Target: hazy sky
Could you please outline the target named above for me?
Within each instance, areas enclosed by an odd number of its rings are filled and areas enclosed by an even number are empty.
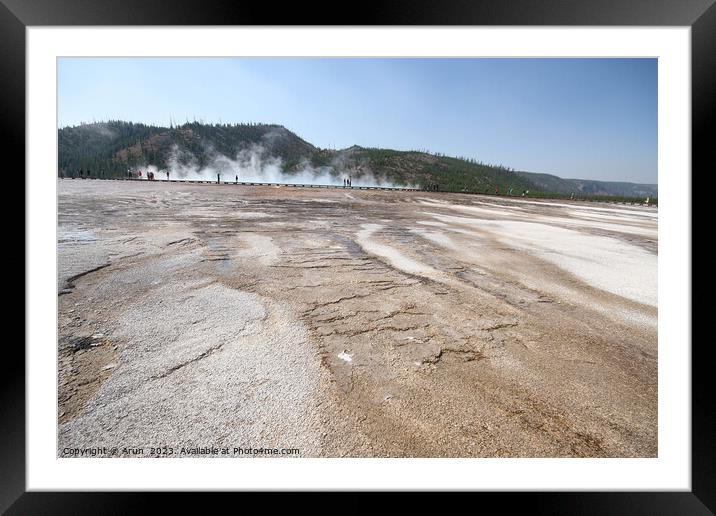
[[[59,64],[59,127],[100,120],[115,119],[169,126],[170,116],[178,123],[193,119],[209,122],[261,122],[282,124],[316,146],[342,148],[354,145],[403,149],[421,149],[467,157],[528,171],[551,173],[560,177],[657,183],[657,59],[461,59],[191,58],[61,58]]]

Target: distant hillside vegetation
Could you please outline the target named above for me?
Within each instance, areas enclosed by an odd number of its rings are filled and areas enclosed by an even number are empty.
[[[593,196],[656,197],[658,193],[658,186],[654,184],[641,184],[625,182],[612,182],[575,179],[564,179],[553,175],[528,172],[518,172],[518,174],[536,185],[540,191],[561,194],[582,194]]]
[[[314,153],[317,149],[282,126],[263,124],[222,124],[208,125],[194,122],[171,128],[144,125],[130,122],[114,121],[105,123],[87,124],[63,128],[58,131],[58,170],[70,176],[80,170],[94,170],[96,174],[109,177],[126,175],[127,168],[154,165],[161,169],[166,168],[173,158],[184,164],[194,160],[196,166],[200,168],[209,164],[218,154],[231,157],[254,146],[260,146],[264,153],[282,158],[287,166],[292,166]]]
[[[402,151],[354,146],[343,150],[323,149],[314,146],[281,125],[269,124],[206,124],[194,122],[168,128],[121,121],[110,121],[62,128],[58,130],[58,174],[71,177],[90,169],[92,177],[124,177],[129,169],[154,165],[160,170],[180,166],[188,166],[200,169],[208,166],[221,156],[233,159],[242,153],[252,153],[275,160],[287,175],[307,168],[327,170],[331,173],[370,174],[395,184],[410,185],[426,188],[436,185],[443,191],[491,193],[505,193],[511,187],[515,196],[529,189],[531,195],[546,195],[590,197],[595,196],[630,197],[657,196],[657,185],[649,185],[565,179],[553,175],[514,171],[506,167],[486,164],[477,161],[418,151]]]

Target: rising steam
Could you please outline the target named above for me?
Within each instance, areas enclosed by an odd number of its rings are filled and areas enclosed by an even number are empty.
[[[390,187],[415,187],[412,185],[398,184],[376,174],[364,167],[351,167],[340,154],[329,166],[314,167],[306,160],[295,170],[284,172],[281,158],[270,155],[263,146],[255,144],[249,148],[239,151],[234,159],[218,152],[210,152],[212,158],[208,165],[200,166],[195,156],[175,145],[165,167],[161,168],[151,164],[136,168],[134,172],[142,171],[142,177],[146,177],[146,172],[153,172],[155,180],[167,180],[167,171],[171,180],[188,180],[215,181],[219,175],[222,182],[233,182],[237,180],[243,182],[285,183],[342,186],[344,179],[350,178],[353,186]]]

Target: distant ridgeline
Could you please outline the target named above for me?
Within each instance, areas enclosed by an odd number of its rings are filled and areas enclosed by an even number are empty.
[[[396,185],[407,185],[443,191],[508,194],[519,196],[529,190],[529,197],[604,198],[615,200],[631,200],[635,198],[657,197],[657,185],[570,179],[563,179],[553,175],[518,171],[502,166],[485,164],[475,160],[421,151],[402,151],[354,146],[343,150],[323,149],[314,146],[282,126],[269,124],[206,124],[194,122],[168,128],[120,121],[108,121],[58,129],[58,172],[60,176],[75,177],[89,169],[92,177],[126,177],[129,171],[151,166],[160,171],[169,170],[179,179],[186,170],[218,170],[226,173],[226,177],[233,177],[233,167],[270,163],[288,177],[310,170],[335,175],[350,175],[357,178],[366,173]]]

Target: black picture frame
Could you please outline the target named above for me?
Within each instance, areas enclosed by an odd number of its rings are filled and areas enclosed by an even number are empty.
[[[25,27],[45,25],[348,25],[549,25],[690,26],[692,50],[692,166],[691,177],[706,177],[716,159],[716,146],[708,136],[716,101],[716,0],[530,0],[450,1],[403,0],[379,3],[365,0],[351,9],[341,10],[335,5],[309,4],[302,2],[276,4],[270,2],[207,0],[0,0],[0,123],[3,146],[19,158],[14,170],[24,170],[25,118]],[[711,514],[716,510],[716,434],[716,409],[711,382],[713,363],[708,359],[710,338],[692,343],[692,486],[691,492],[504,493],[483,493],[478,495],[500,503],[501,512],[521,507],[538,514]],[[23,349],[6,350],[2,376],[2,438],[0,442],[0,508],[10,514],[112,514],[145,512],[155,503],[166,509],[174,503],[185,504],[183,495],[153,495],[130,493],[75,493],[25,492],[25,357]],[[711,287],[705,283],[692,284],[692,295]],[[20,188],[24,190],[24,175],[19,175]],[[692,220],[700,219],[693,207]]]

